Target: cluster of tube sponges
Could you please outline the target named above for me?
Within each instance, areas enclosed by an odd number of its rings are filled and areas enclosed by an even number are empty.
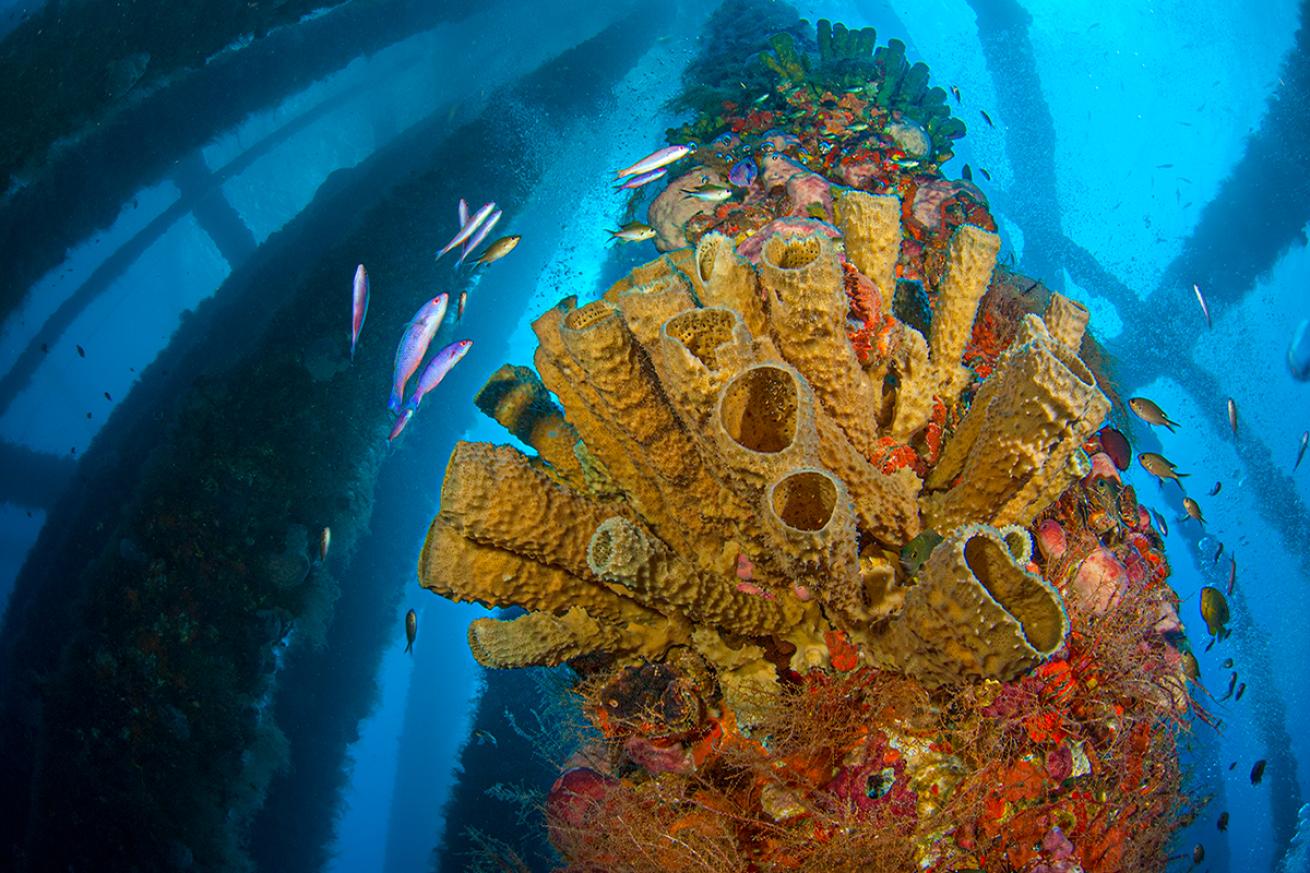
[[[597,653],[628,661],[659,659],[674,647],[689,647],[715,667],[726,692],[767,691],[776,674],[763,645],[784,640],[793,670],[827,665],[829,633],[842,631],[867,661],[936,684],[1015,677],[1058,650],[1069,627],[1060,594],[1033,570],[1026,524],[1087,469],[1080,443],[1099,426],[1109,404],[1077,355],[1087,311],[1056,295],[1045,319],[1029,315],[993,375],[975,388],[961,359],[1000,247],[997,235],[966,224],[955,232],[928,337],[890,317],[901,233],[899,199],[850,191],[837,200],[840,243],[820,232],[778,233],[765,242],[758,267],[741,258],[731,240],[716,234],[637,269],[591,304],[565,300],[536,320],[535,369],[503,366],[480,392],[478,405],[536,451],[535,458],[508,446],[460,442],[452,455],[418,571],[423,585],[449,598],[525,610],[519,617],[473,621],[468,641],[479,662],[496,667],[554,664]],[[973,398],[926,481],[907,466],[886,473],[872,462],[881,441],[908,442],[928,421],[936,402],[955,408],[968,388]],[[875,285],[889,340],[874,359],[862,365],[847,338],[848,300],[844,259]],[[944,538],[911,576],[899,560],[902,549],[928,527]]]

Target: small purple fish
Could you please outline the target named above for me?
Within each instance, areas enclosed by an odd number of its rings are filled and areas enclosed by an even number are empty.
[[[358,339],[364,325],[370,298],[369,281],[364,265],[359,264],[354,277],[352,299],[352,329],[350,355],[352,362],[354,357]]]
[[[495,202],[489,202],[482,207],[465,222],[461,228],[448,244],[441,249],[436,255],[438,259],[469,238],[477,229],[480,224],[485,220],[495,207]]]
[[[662,168],[653,170],[628,178],[623,184],[616,186],[616,190],[639,188],[651,182],[659,179],[667,175],[667,169]]]
[[[450,371],[467,353],[473,344],[472,340],[465,339],[452,342],[436,353],[420,376],[414,392],[405,408],[409,410],[416,410],[425,395],[435,389]]]
[[[444,317],[448,302],[448,294],[442,293],[425,304],[406,326],[395,355],[392,390],[387,407],[394,413],[399,413],[403,399],[405,384],[419,366]]]
[[[758,175],[758,168],[753,159],[747,157],[733,165],[729,173],[729,180],[732,185],[739,187],[749,187]]]
[[[502,214],[502,210],[496,210],[480,227],[474,236],[467,240],[458,263],[463,263],[468,254],[475,250],[482,242],[500,219]]]
[[[413,408],[406,408],[398,415],[388,436],[388,442],[392,442],[399,437],[414,414]]]

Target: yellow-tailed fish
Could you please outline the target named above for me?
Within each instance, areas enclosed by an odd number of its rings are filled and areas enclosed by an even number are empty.
[[[1208,632],[1213,636],[1220,639],[1227,637],[1228,633],[1226,626],[1230,618],[1229,606],[1223,593],[1217,588],[1210,586],[1206,586],[1201,589],[1200,598],[1200,607],[1201,615],[1207,626]]]
[[[626,242],[639,242],[649,240],[655,237],[656,233],[651,226],[636,221],[632,221],[617,230],[608,231],[613,238]]]
[[[486,266],[504,257],[516,247],[521,239],[521,235],[510,235],[498,239],[491,243],[476,261],[478,265]]]
[[[1180,477],[1184,477],[1190,474],[1178,473],[1174,465],[1160,454],[1145,452],[1138,455],[1138,459],[1143,468],[1153,475],[1161,479],[1171,479],[1181,484]]]
[[[1204,525],[1205,521],[1198,503],[1193,499],[1189,497],[1184,497],[1183,502],[1185,510],[1188,516]]]
[[[405,619],[405,629],[407,641],[406,647],[404,651],[407,653],[411,652],[417,633],[417,616],[415,610],[411,609],[407,613]]]
[[[691,189],[684,189],[685,196],[708,202],[724,202],[732,196],[732,189],[727,186],[710,182],[706,182]]]
[[[1129,399],[1129,407],[1140,419],[1151,425],[1163,426],[1173,432],[1178,423],[1171,420],[1156,403],[1145,397],[1134,397]]]

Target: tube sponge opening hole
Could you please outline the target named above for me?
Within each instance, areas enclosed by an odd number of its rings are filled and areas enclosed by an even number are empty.
[[[763,365],[746,369],[725,386],[720,403],[720,421],[727,434],[742,447],[760,453],[777,453],[791,446],[796,437],[799,395],[794,375],[777,367]]]
[[[786,525],[798,530],[812,532],[822,530],[832,517],[838,496],[837,488],[831,478],[823,473],[811,470],[791,473],[775,484],[771,493],[771,501],[774,512]]]
[[[1029,644],[1041,654],[1050,654],[1061,644],[1065,629],[1065,618],[1058,594],[1041,580],[1016,566],[1005,544],[989,536],[975,535],[964,546],[964,555],[967,566],[996,602],[1019,622]]]
[[[801,237],[776,234],[765,243],[763,254],[764,261],[771,266],[781,269],[800,269],[814,262],[820,256],[822,245],[820,238],[816,236],[807,236]]]
[[[691,309],[668,320],[665,324],[665,331],[670,337],[680,341],[710,372],[718,369],[716,350],[731,340],[734,323],[733,313],[722,309]]]
[[[589,542],[587,553],[588,567],[601,578],[626,582],[650,557],[644,545],[642,532],[626,519],[616,516],[610,518],[598,525]]]
[[[696,263],[698,276],[702,284],[708,283],[713,275],[718,256],[722,246],[730,244],[726,237],[714,233],[705,235],[697,247],[696,256]]]
[[[615,315],[617,311],[607,302],[603,300],[598,300],[572,311],[564,318],[564,325],[567,329],[575,331],[583,331],[592,327],[606,318]]]

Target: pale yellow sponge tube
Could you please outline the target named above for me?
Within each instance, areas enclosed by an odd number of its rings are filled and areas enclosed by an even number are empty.
[[[622,313],[624,321],[633,335],[649,354],[653,355],[661,326],[668,319],[692,307],[694,303],[691,284],[685,276],[678,272],[673,272],[648,283],[634,286],[614,295],[611,301]]]
[[[582,607],[593,617],[617,624],[632,622],[657,623],[662,620],[658,613],[601,584],[590,582],[557,567],[548,566],[509,551],[468,539],[438,515],[432,522],[420,558],[418,573],[422,586],[456,602],[477,602],[488,607],[520,606],[528,610],[550,612],[572,606]]]
[[[953,401],[967,382],[969,372],[960,365],[963,352],[970,337],[978,305],[989,284],[1000,246],[1000,236],[973,225],[960,225],[951,239],[947,272],[934,307],[929,344],[930,348],[934,383],[929,389],[947,402]]]
[[[714,307],[688,310],[668,320],[661,327],[659,353],[653,357],[664,390],[690,434],[707,435],[719,391],[725,381],[753,362],[754,356],[750,334],[738,313],[731,309]]]
[[[782,558],[794,583],[810,589],[824,605],[833,623],[847,627],[859,625],[868,619],[859,567],[854,514],[848,492],[840,480],[827,471],[817,468],[797,468],[786,472],[768,487],[762,509],[766,523],[773,532],[782,550]]]
[[[1017,560],[1003,532],[984,525],[966,525],[954,531],[933,550],[906,596],[903,608],[881,632],[874,632],[868,642],[875,661],[934,686],[980,680],[1010,681],[1050,657],[1062,645],[1070,626],[1060,593],[1038,575],[1028,572]]]
[[[619,648],[621,636],[618,631],[595,620],[579,607],[573,607],[560,616],[543,613],[531,613],[509,620],[485,618],[477,619],[470,624],[467,637],[470,650],[478,664],[489,668],[510,669],[534,666],[555,666],[586,654],[614,651]]]
[[[1059,293],[1051,293],[1043,319],[1052,338],[1076,352],[1080,349],[1082,339],[1090,317],[1087,309],[1080,304]]]
[[[900,199],[893,195],[875,195],[851,189],[836,196],[834,203],[836,222],[843,235],[846,254],[855,267],[877,286],[882,302],[881,313],[891,313],[896,285],[896,270],[902,238],[901,222],[902,204]]]
[[[721,233],[711,232],[703,236],[695,248],[694,267],[698,292],[704,306],[731,309],[738,312],[753,337],[767,336],[767,322],[757,274],[751,264],[739,255],[733,242]]]
[[[927,526],[940,531],[970,522],[1026,524],[1042,508],[1037,497],[1053,493],[1047,485],[1052,477],[1067,477],[1071,457],[1109,412],[1109,401],[1096,385],[1095,378],[1073,351],[1050,338],[1040,320],[1029,315],[1017,345],[1010,348],[1002,358],[994,375],[983,384],[967,414],[946,444],[938,463],[925,482],[927,490],[941,490],[920,500]]]
[[[532,466],[529,459],[511,446],[457,441],[447,466],[441,493],[441,518],[471,540],[494,546],[560,569],[584,579],[590,575],[586,557],[590,532],[615,513],[615,509],[560,485]]]
[[[844,289],[844,274],[832,240],[821,234],[791,237],[777,232],[764,243],[759,273],[766,294],[773,337],[784,358],[805,376],[819,402],[861,454],[871,458],[877,440],[876,417],[881,405],[880,387],[875,384],[861,366],[845,332],[849,302]]]
[[[589,567],[598,577],[624,586],[633,592],[633,597],[664,612],[677,611],[699,625],[711,625],[736,634],[751,636],[783,632],[796,623],[802,611],[800,604],[788,595],[771,599],[737,590],[734,579],[709,576],[689,566],[663,544],[629,520],[616,516],[602,523],[591,536],[588,554]]]

